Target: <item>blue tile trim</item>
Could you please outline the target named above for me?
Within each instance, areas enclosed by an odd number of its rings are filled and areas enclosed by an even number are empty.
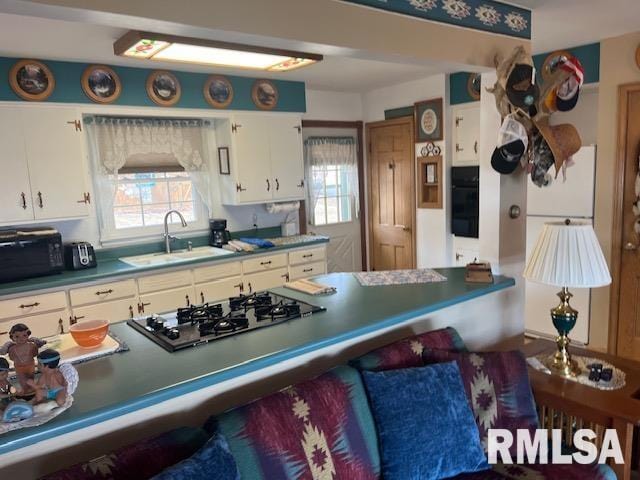
[[[55,78],[56,84],[54,91],[45,102],[96,104],[85,95],[81,86],[81,75],[90,63],[83,63],[38,59],[50,68]],[[147,77],[155,68],[140,68],[112,66],[122,81],[122,92],[119,98],[110,105],[119,105],[153,107],[158,107],[147,95],[145,86]],[[209,76],[218,72],[204,73],[197,73],[172,70],[181,83],[182,93],[179,102],[173,108],[188,108],[213,109],[206,101],[203,94],[204,83]],[[272,80],[279,92],[279,101],[272,111],[289,112],[306,112],[305,82],[281,80]],[[226,110],[242,110],[261,111],[252,101],[251,90],[256,77],[246,77],[225,75],[233,85],[234,93],[233,100]],[[19,58],[0,57],[0,101],[24,101],[11,90],[8,80],[10,69]]]
[[[68,421],[45,430],[33,430],[34,434],[29,434],[29,429],[24,430],[25,435],[15,440],[0,444],[0,455],[50,439],[155,405],[161,402],[233,379],[299,356],[396,325],[408,320],[415,318],[479,297],[514,286],[514,279],[507,277],[499,277],[494,284],[485,286],[447,300],[433,303],[428,306],[387,318],[386,320],[355,329],[342,334],[296,347],[280,351],[245,364],[219,372],[207,375],[154,392],[123,403],[115,407],[97,409]]]
[[[523,39],[531,39],[531,26],[532,16],[529,10],[493,0],[342,0],[342,1],[366,6],[410,16],[498,34],[502,34]]]

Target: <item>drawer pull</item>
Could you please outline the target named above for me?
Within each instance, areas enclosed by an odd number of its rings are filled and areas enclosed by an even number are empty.
[[[40,304],[39,302],[35,302],[31,304],[21,304],[18,308],[25,309],[39,306]]]
[[[129,309],[130,318],[134,318],[134,312],[132,304],[131,306],[130,304]]]
[[[280,186],[278,178],[275,178],[276,186],[276,191],[280,190],[279,189],[279,185]]]
[[[113,289],[109,289],[107,290],[101,291],[97,291],[96,290],[95,295],[99,296],[102,295],[107,295],[113,293]]]
[[[313,257],[313,254],[306,254],[301,256],[303,257],[301,258],[309,258]]]
[[[313,268],[306,268],[308,269],[303,269],[303,273],[305,273],[312,272],[313,270]]]
[[[26,210],[27,209],[26,196],[24,192],[23,191],[20,195],[21,199],[21,204],[22,208]]]
[[[267,189],[268,193],[270,191],[271,187],[269,179],[266,179]]]
[[[58,322],[59,326],[59,332],[60,334],[64,334],[64,326],[62,318],[60,318]]]
[[[38,201],[38,207],[42,209],[44,205],[43,202],[43,196],[41,192],[40,191],[37,193]]]
[[[271,261],[262,261],[264,262],[260,262],[260,265],[264,266],[267,265],[269,265],[273,262]]]

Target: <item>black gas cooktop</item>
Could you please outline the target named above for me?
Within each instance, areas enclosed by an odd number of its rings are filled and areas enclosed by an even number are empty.
[[[231,298],[223,303],[209,303],[180,308],[176,312],[160,316],[156,315],[131,319],[127,323],[159,345],[171,352],[205,343],[247,331],[280,323],[296,318],[308,316],[326,309],[267,291]]]

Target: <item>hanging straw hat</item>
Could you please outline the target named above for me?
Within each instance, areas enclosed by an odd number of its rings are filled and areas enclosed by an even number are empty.
[[[534,122],[534,123],[540,133],[549,146],[554,157],[554,162],[556,173],[556,178],[563,164],[566,160],[577,152],[581,147],[581,139],[579,134],[575,127],[571,124],[563,124],[551,126],[550,127],[548,117],[544,117]]]

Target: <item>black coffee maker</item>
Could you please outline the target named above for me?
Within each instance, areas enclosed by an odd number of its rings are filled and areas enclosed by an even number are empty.
[[[231,239],[229,231],[227,229],[227,223],[226,219],[211,219],[210,222],[210,245],[217,247],[221,247],[229,242],[230,238]]]

